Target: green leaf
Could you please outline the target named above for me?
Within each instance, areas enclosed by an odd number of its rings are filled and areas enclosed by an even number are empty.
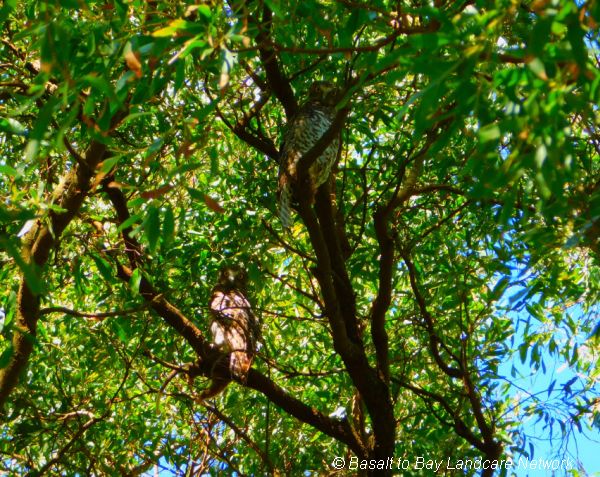
[[[159,210],[155,207],[149,207],[144,225],[145,234],[148,241],[150,254],[154,252],[160,236],[160,223]]]
[[[120,232],[129,228],[130,228],[141,220],[141,214],[134,214],[127,219],[117,227],[117,231]]]
[[[101,167],[101,172],[105,174],[109,173],[112,168],[118,163],[121,158],[121,156],[114,156],[103,161]]]
[[[126,330],[122,325],[115,321],[115,327],[118,339],[123,343],[125,344],[129,343],[129,338],[128,334]]]
[[[152,33],[152,36],[157,37],[171,37],[180,30],[184,30],[189,27],[189,22],[182,19],[176,19],[171,21],[168,26],[157,30]]]
[[[7,347],[4,349],[0,355],[0,369],[5,368],[9,363],[11,359],[14,354],[14,350],[12,345],[10,342]]]
[[[175,220],[173,210],[170,206],[165,209],[163,218],[162,233],[161,240],[163,248],[167,248],[173,240],[174,236],[175,228]]]
[[[105,260],[101,257],[95,254],[92,254],[91,257],[95,263],[100,273],[105,280],[110,283],[114,280],[114,277],[111,265]]]
[[[70,8],[75,9],[80,8],[80,2],[77,0],[60,0],[60,5],[66,8]]]
[[[204,200],[205,194],[198,190],[193,188],[188,187],[187,190],[190,196],[195,200],[200,202],[204,202]]]
[[[543,173],[542,172],[538,172],[535,176],[535,180],[539,190],[541,193],[544,199],[548,199],[551,197],[552,193],[547,183]]]
[[[340,44],[343,46],[349,46],[352,44],[354,32],[361,26],[361,17],[365,12],[361,9],[357,8],[352,10],[344,28],[340,32]]]
[[[131,277],[129,281],[130,288],[133,292],[135,295],[139,294],[140,285],[142,277],[142,275],[139,269],[140,268],[137,268],[133,270]]]
[[[547,80],[548,78],[543,62],[538,58],[533,58],[532,60],[528,62],[528,66],[534,74],[540,78],[540,79]]]
[[[9,166],[0,164],[0,174],[2,174],[15,178],[19,176],[19,172],[15,169]]]
[[[45,322],[40,321],[37,325],[37,333],[39,338],[42,338],[42,341],[49,341],[50,339],[47,329],[44,323]]]
[[[522,343],[519,347],[519,354],[521,362],[522,363],[524,364],[526,360],[527,357],[528,345],[527,343]]]
[[[43,138],[45,133],[52,118],[52,115],[57,104],[57,99],[50,99],[46,103],[40,110],[29,137],[30,137],[31,141],[37,140],[39,142]]]
[[[272,12],[277,16],[284,17],[285,15],[279,0],[265,0],[265,3]]]
[[[501,137],[501,133],[500,129],[498,125],[494,123],[495,124],[489,124],[480,128],[478,132],[479,137],[482,143],[493,141],[497,141]]]
[[[550,397],[553,390],[555,386],[556,382],[556,380],[552,380],[552,381],[549,387],[548,388],[547,393],[548,397]]]
[[[508,277],[502,277],[498,282],[492,291],[491,297],[491,300],[497,300],[501,297],[508,286],[510,282],[510,278]]]
[[[212,12],[209,5],[203,4],[199,4],[201,5],[195,5],[188,7],[187,13],[196,12],[207,20],[211,20],[212,18]]]
[[[537,149],[535,155],[535,162],[537,167],[540,168],[542,167],[547,157],[547,149],[545,145],[541,144]]]
[[[27,130],[25,126],[18,121],[12,118],[0,118],[0,130],[8,133],[22,136],[26,136]]]

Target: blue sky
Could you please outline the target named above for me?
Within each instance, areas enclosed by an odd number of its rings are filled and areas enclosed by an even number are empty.
[[[553,436],[543,419],[539,421],[536,415],[523,419],[521,414],[513,414],[517,421],[522,420],[521,430],[530,437],[525,447],[533,450],[533,459],[541,458],[547,460],[569,458],[576,462],[582,472],[580,474],[560,471],[555,474],[547,470],[517,470],[513,473],[519,477],[531,476],[536,477],[563,475],[600,476],[600,432],[598,428],[590,429],[587,422],[582,422],[581,432],[574,426],[568,426],[571,430],[568,438],[563,441],[558,420],[567,420],[569,416],[561,402],[561,395],[564,399],[564,385],[570,383],[574,393],[580,389],[588,376],[584,374],[578,375],[558,353],[552,355],[545,348],[541,352],[541,359],[544,363],[544,368],[535,369],[530,364],[530,352],[523,363],[518,353],[499,367],[499,374],[506,377],[513,385],[508,394],[512,396],[520,396],[524,404],[532,403],[534,399],[539,399],[541,406],[555,407],[555,411],[550,413],[556,420],[553,427]],[[531,326],[530,333],[542,328],[542,324],[533,319],[526,310],[509,313],[517,330],[514,348],[523,342],[524,323],[529,320]],[[581,308],[577,306],[567,311],[576,322],[584,317]],[[585,335],[575,337],[584,350],[586,345],[592,345]],[[568,337],[558,330],[555,334],[558,342]],[[597,391],[596,395],[600,396],[600,383],[596,382],[594,387]],[[515,377],[510,376],[513,366],[517,372]],[[597,308],[594,312],[597,320],[598,314]],[[553,382],[552,390],[548,392]]]

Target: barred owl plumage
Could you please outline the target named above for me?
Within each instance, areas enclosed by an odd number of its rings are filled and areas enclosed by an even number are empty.
[[[213,288],[209,304],[210,311],[213,320],[210,329],[213,339],[212,347],[226,355],[213,366],[212,382],[209,388],[202,392],[199,399],[205,399],[213,397],[222,391],[234,377],[245,382],[253,360],[260,334],[259,325],[246,296],[247,274],[242,268],[234,266],[225,266],[220,271],[218,281]]]
[[[319,81],[312,84],[310,88],[307,101],[291,120],[284,135],[280,156],[280,164],[278,181],[279,203],[279,214],[284,228],[289,228],[292,224],[291,209],[293,197],[292,183],[297,179],[297,165],[302,156],[309,151],[328,130],[332,123],[335,116],[335,106],[338,92],[333,85],[327,82]],[[313,202],[317,188],[327,181],[336,159],[339,146],[339,137],[331,142],[319,158],[313,162],[309,169],[310,187],[310,202]]]

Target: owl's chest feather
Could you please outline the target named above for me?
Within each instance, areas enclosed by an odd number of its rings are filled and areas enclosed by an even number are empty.
[[[282,158],[289,175],[294,178],[298,162],[303,155],[311,149],[328,130],[332,123],[333,111],[311,107],[306,107],[292,121],[285,135]],[[332,165],[335,161],[340,140],[336,139],[332,141],[321,155],[311,166],[309,171],[312,181],[320,185],[327,179]]]

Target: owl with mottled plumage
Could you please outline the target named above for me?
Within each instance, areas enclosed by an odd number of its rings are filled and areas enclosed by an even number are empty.
[[[211,386],[201,394],[201,399],[205,399],[215,396],[223,390],[233,378],[245,382],[255,354],[260,332],[259,325],[246,296],[247,280],[247,272],[238,266],[225,266],[220,271],[217,284],[213,288],[209,304],[212,321],[210,328],[212,336],[212,347],[225,355],[223,359],[228,362],[217,362],[214,367]]]
[[[278,182],[279,204],[279,214],[284,228],[289,228],[292,224],[291,210],[293,198],[293,183],[297,178],[297,165],[302,156],[309,151],[328,130],[335,118],[335,105],[337,100],[338,92],[332,84],[324,81],[318,81],[311,85],[306,102],[291,120],[284,135],[280,156],[280,165]],[[332,167],[335,163],[339,146],[339,137],[336,137],[327,147],[320,157],[315,160],[309,168],[310,188],[306,193],[310,193],[310,203],[314,202],[316,190],[329,179]]]

